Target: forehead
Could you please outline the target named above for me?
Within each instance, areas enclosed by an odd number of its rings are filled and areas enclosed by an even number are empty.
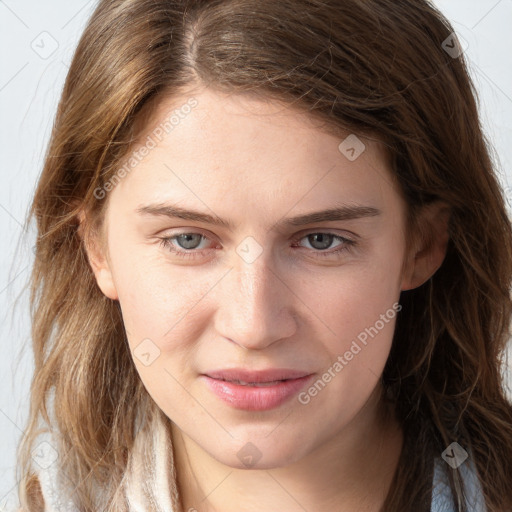
[[[278,145],[295,143],[294,153],[307,143],[310,152],[315,149],[319,140],[331,137],[329,143],[342,141],[354,131],[343,127],[339,121],[328,120],[317,111],[310,111],[296,101],[293,105],[252,91],[232,93],[203,87],[198,87],[170,95],[160,94],[147,103],[135,119],[134,130],[136,140],[142,143],[155,132],[166,140],[180,140],[179,131],[191,142],[194,134],[208,134],[210,138],[203,144],[230,145],[230,141],[236,142],[238,138],[254,137],[271,145]],[[365,137],[379,153],[379,158],[386,159],[388,155],[377,134],[365,133]],[[227,131],[231,137],[225,138]]]
[[[190,198],[195,204],[244,201],[246,205],[253,204],[264,208],[274,203],[291,206],[295,202],[305,208],[319,199],[334,203],[344,199],[349,202],[382,201],[382,193],[396,191],[383,143],[339,129],[339,134],[329,129],[317,118],[278,102],[248,95],[230,94],[205,89],[178,96],[161,97],[141,113],[137,122],[138,140],[126,157],[125,164],[137,153],[145,155],[136,161],[128,176],[120,181],[114,192],[136,201]],[[355,149],[357,158],[347,158],[347,144]]]

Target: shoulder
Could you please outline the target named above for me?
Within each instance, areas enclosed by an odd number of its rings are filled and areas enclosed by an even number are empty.
[[[436,458],[434,465],[434,472],[432,498],[431,512],[456,512],[453,504],[452,493],[449,485],[448,476],[448,471],[452,470],[442,458]],[[476,468],[469,457],[457,470],[459,471],[464,484],[464,490],[467,497],[467,505],[469,511],[476,512],[487,512],[481,486],[477,476]]]

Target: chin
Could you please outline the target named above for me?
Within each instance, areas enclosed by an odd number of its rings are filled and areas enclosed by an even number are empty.
[[[259,470],[280,468],[288,466],[296,462],[306,455],[306,448],[303,443],[299,438],[294,443],[290,438],[288,433],[284,432],[286,439],[271,438],[272,434],[268,435],[269,430],[267,428],[264,433],[257,437],[253,436],[242,436],[248,441],[244,443],[239,440],[243,437],[239,437],[229,446],[221,446],[219,451],[215,450],[216,446],[213,451],[208,450],[214,458],[224,465],[237,469],[250,470]]]

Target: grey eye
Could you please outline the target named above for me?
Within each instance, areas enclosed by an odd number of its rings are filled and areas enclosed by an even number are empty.
[[[186,233],[175,236],[174,239],[179,242],[179,246],[184,249],[196,249],[203,237],[201,234],[195,233]],[[195,236],[195,241],[194,239]]]
[[[308,241],[314,249],[323,250],[329,248],[336,237],[332,234],[326,233],[313,233],[306,236]]]

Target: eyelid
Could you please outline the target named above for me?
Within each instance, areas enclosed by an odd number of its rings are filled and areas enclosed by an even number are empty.
[[[157,237],[161,239],[166,238],[174,238],[180,236],[180,235],[193,234],[201,235],[202,237],[207,239],[211,241],[217,241],[219,244],[217,237],[206,230],[196,227],[191,227],[189,228],[175,228],[175,230],[165,230],[160,233]]]
[[[301,231],[295,235],[294,234],[294,239],[307,236],[311,234],[319,233],[328,234],[341,237],[346,238],[350,237],[354,239],[354,241],[361,239],[361,236],[351,231],[344,229],[340,229],[324,227],[318,228],[312,228]]]

